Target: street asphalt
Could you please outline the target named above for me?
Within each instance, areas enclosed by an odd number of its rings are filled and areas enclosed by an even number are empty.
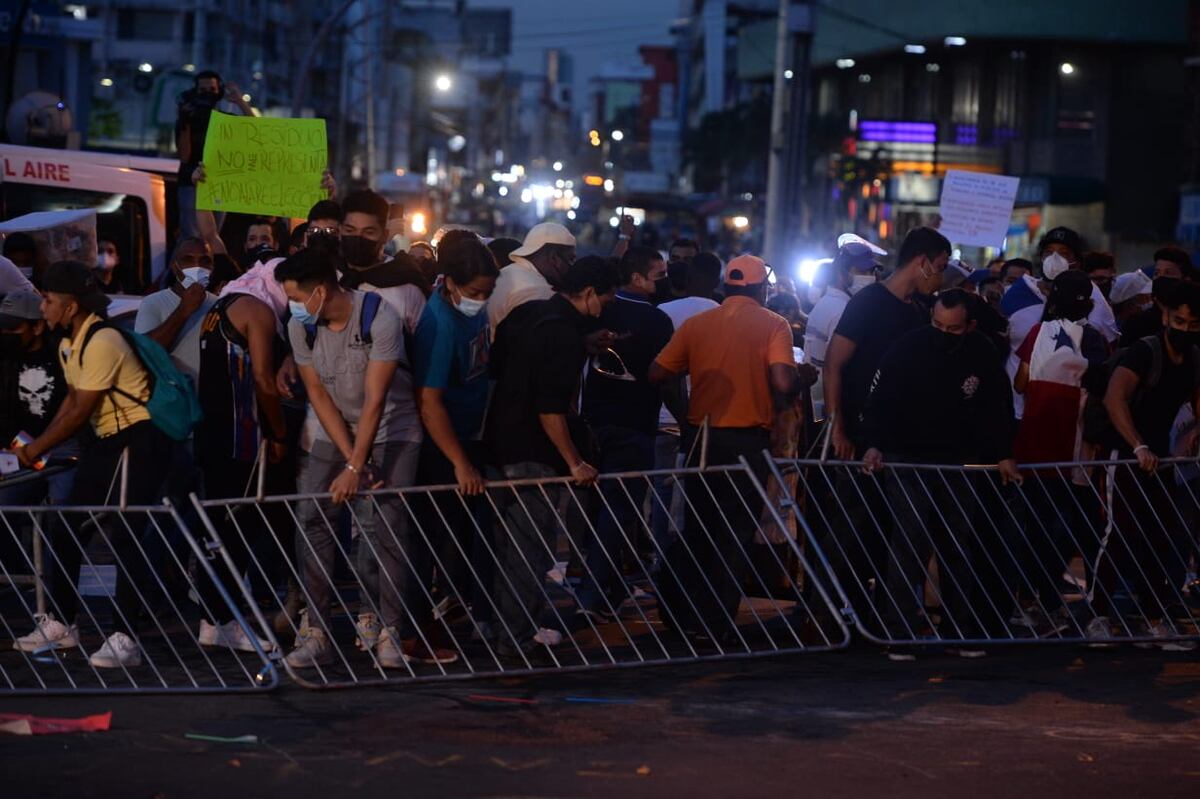
[[[987,658],[970,661],[928,652],[912,663],[890,663],[877,648],[857,644],[850,651],[748,661],[319,692],[285,684],[269,695],[2,697],[0,710],[64,718],[113,711],[112,728],[108,732],[0,738],[1,797],[247,797],[454,796],[540,797],[583,796],[893,797],[1195,797],[1200,789],[1200,657],[1130,649],[1099,651],[1064,646],[993,649]],[[220,737],[255,736],[255,743],[226,743],[190,738],[188,734]]]

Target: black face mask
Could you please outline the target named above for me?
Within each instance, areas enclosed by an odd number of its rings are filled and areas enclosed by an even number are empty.
[[[340,240],[336,235],[325,233],[311,233],[307,236],[306,243],[306,248],[320,251],[332,254],[337,254],[340,250]]]
[[[381,242],[374,241],[361,236],[343,236],[340,240],[340,248],[343,256],[348,264],[362,268],[372,266],[379,262],[379,254],[382,247]]]
[[[278,255],[270,245],[264,244],[244,253],[240,260],[240,264],[242,271],[246,271],[253,267],[259,261],[265,262]]]
[[[656,303],[663,303],[672,299],[672,289],[669,278],[665,276],[654,281],[654,291],[653,298]]]
[[[964,339],[964,334],[958,334],[950,333],[946,331],[938,329],[940,339],[945,352],[951,353],[957,350],[961,345]]]
[[[192,93],[191,104],[197,108],[214,109],[219,102],[222,94],[218,91],[208,91],[196,90]]]
[[[1178,353],[1183,354],[1188,352],[1194,347],[1200,347],[1200,331],[1186,331],[1175,328],[1167,328],[1166,332],[1167,338],[1172,348]]]

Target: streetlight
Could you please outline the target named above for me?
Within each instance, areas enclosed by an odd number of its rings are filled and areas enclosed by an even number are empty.
[[[624,136],[623,130],[616,129],[611,132],[611,139],[615,142],[619,142],[623,140]]]
[[[451,90],[453,83],[451,77],[448,75],[443,73],[436,76],[434,82],[434,86],[437,91],[445,93]]]
[[[1060,66],[1060,71],[1064,76],[1068,76],[1074,74],[1076,70],[1075,66],[1069,62],[1063,62]]]

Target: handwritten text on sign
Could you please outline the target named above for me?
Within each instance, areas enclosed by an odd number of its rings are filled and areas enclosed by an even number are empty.
[[[203,158],[206,179],[197,186],[197,207],[201,209],[289,217],[306,217],[312,205],[327,196],[321,187],[322,175],[327,163],[327,142],[325,121],[321,119],[286,119],[236,116],[213,112],[206,137]]]
[[[1019,181],[1017,177],[956,170],[948,170],[943,183],[940,207],[941,222],[939,230],[954,243],[978,246],[1001,247],[1007,234]]]

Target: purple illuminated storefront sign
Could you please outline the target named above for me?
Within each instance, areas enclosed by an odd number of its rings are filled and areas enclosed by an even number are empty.
[[[858,123],[858,136],[861,141],[868,141],[902,143],[920,143],[935,144],[937,140],[937,124],[930,122],[914,122],[865,120]]]

